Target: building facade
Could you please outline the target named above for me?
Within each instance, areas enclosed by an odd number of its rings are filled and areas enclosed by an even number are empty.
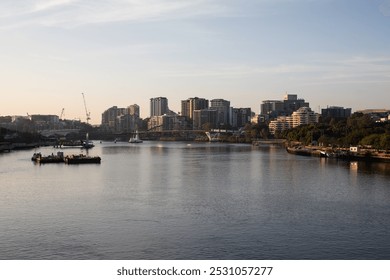
[[[157,116],[161,116],[165,114],[169,113],[168,100],[166,97],[158,97],[154,98],[151,98],[150,101],[150,117]]]
[[[338,119],[347,118],[351,116],[351,112],[352,110],[351,108],[347,108],[335,106],[331,106],[329,107],[321,110],[321,114],[323,118],[333,118]]]
[[[318,114],[314,112],[308,107],[302,107],[300,108],[292,114],[293,126],[294,127],[298,127],[296,126],[311,124],[318,123],[319,119],[319,114]]]
[[[285,130],[287,130],[293,127],[293,118],[290,116],[279,116],[276,120],[270,121],[269,126],[269,132],[274,135],[281,132]]]
[[[282,114],[284,110],[284,105],[283,101],[277,100],[265,100],[261,105],[260,112],[261,110],[261,115],[267,115],[273,118],[278,116]]]
[[[182,100],[181,103],[181,115],[187,117],[188,119],[193,120],[193,115],[195,110],[198,110],[205,109],[209,108],[209,102],[207,99],[195,97],[196,98],[190,98],[186,100]]]
[[[132,105],[131,104],[128,108],[128,112],[127,113],[132,116],[138,116],[139,118],[140,114],[140,106],[136,104]]]
[[[216,128],[220,128],[222,127],[231,125],[231,114],[230,101],[227,101],[223,99],[214,99],[210,101],[210,109],[213,110],[217,111],[217,124]]]
[[[164,115],[160,116],[154,116],[149,119],[148,124],[148,131],[153,131],[160,132],[164,131],[181,130],[185,129],[187,125],[187,122],[185,117],[177,115]]]
[[[308,107],[301,107],[290,116],[279,116],[274,120],[270,121],[269,125],[268,125],[270,133],[274,135],[288,129],[303,125],[318,123],[319,119],[319,114],[314,112]]]
[[[251,108],[233,108],[232,111],[231,124],[233,128],[239,128],[244,126],[245,124],[250,123],[251,123],[252,113]]]
[[[139,115],[140,111],[140,107],[136,104],[135,104],[125,108],[118,108],[116,105],[106,110],[102,115],[102,120],[101,125],[103,130],[115,133],[125,133],[132,132],[137,129],[138,125],[140,121]]]
[[[199,110],[194,110],[193,125],[193,129],[196,130],[200,130],[204,129],[205,124],[206,125],[210,128],[217,128],[218,114],[217,110],[209,109],[203,109]]]
[[[283,100],[265,100],[261,105],[261,115],[268,115],[270,119],[276,118],[279,116],[288,116],[302,107],[309,107],[309,103],[307,102],[303,99],[298,99],[298,96],[295,94],[286,94]]]

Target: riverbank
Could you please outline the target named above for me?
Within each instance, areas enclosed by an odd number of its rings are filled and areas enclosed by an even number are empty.
[[[349,148],[336,148],[316,146],[308,146],[296,145],[294,146],[287,146],[286,151],[291,154],[299,155],[304,156],[309,156],[331,158],[353,161],[364,161],[381,162],[390,163],[390,151],[386,150],[378,150],[370,148],[351,147]]]
[[[40,146],[44,146],[44,145],[37,143],[17,143],[5,142],[1,142],[0,145],[0,153],[9,152],[10,152],[13,150],[26,150],[33,149]]]

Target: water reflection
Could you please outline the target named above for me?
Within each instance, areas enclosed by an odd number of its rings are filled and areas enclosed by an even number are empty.
[[[343,161],[291,155],[277,146],[234,145],[217,143],[145,142],[139,145],[125,143],[99,143],[90,152],[102,156],[102,164],[98,166],[76,166],[54,165],[34,166],[31,162],[31,152],[16,152],[0,156],[0,212],[5,219],[0,219],[0,228],[4,229],[0,237],[1,258],[18,259],[78,259],[225,259],[357,259],[390,258],[388,234],[390,230],[390,192],[388,181],[390,172],[388,164]],[[42,154],[52,153],[50,148],[42,148]]]
[[[349,169],[350,171],[355,173],[357,175],[365,174],[370,175],[376,175],[390,176],[390,163],[371,162],[367,161],[350,161],[352,162],[347,161],[332,159],[324,159],[326,163],[326,165],[331,166],[337,166],[343,168]]]

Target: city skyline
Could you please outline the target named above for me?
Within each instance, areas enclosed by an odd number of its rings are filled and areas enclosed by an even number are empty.
[[[91,113],[91,124],[100,124],[103,110],[115,105],[122,107],[139,104],[142,118],[149,117],[149,99],[164,95],[169,101],[169,108],[178,113],[181,109],[181,101],[190,97],[202,97],[210,100],[222,98],[230,101],[233,107],[251,107],[255,113],[259,113],[261,101],[271,99],[281,99],[286,92],[308,100],[314,111],[327,106],[345,106],[357,110],[371,108],[389,108],[388,97],[390,90],[390,38],[386,35],[390,29],[390,1],[281,0],[244,1],[216,0],[179,1],[175,0],[128,1],[24,0],[17,5],[10,1],[0,2],[0,72],[2,76],[0,115],[52,114],[59,115],[64,107],[66,119],[79,118],[85,121],[85,112],[81,92],[85,94],[88,109]]]

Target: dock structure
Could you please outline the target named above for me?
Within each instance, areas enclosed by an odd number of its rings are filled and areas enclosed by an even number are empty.
[[[375,149],[369,148],[363,148],[355,149],[354,147],[346,148],[336,148],[313,146],[306,146],[299,145],[291,147],[287,145],[286,151],[291,154],[299,155],[304,156],[309,156],[329,158],[351,161],[379,162],[390,163],[390,151],[386,150],[380,151]]]
[[[264,140],[256,140],[252,142],[252,145],[256,146],[265,145],[286,145],[284,144],[288,141],[284,139],[271,139],[267,140],[263,139]]]

